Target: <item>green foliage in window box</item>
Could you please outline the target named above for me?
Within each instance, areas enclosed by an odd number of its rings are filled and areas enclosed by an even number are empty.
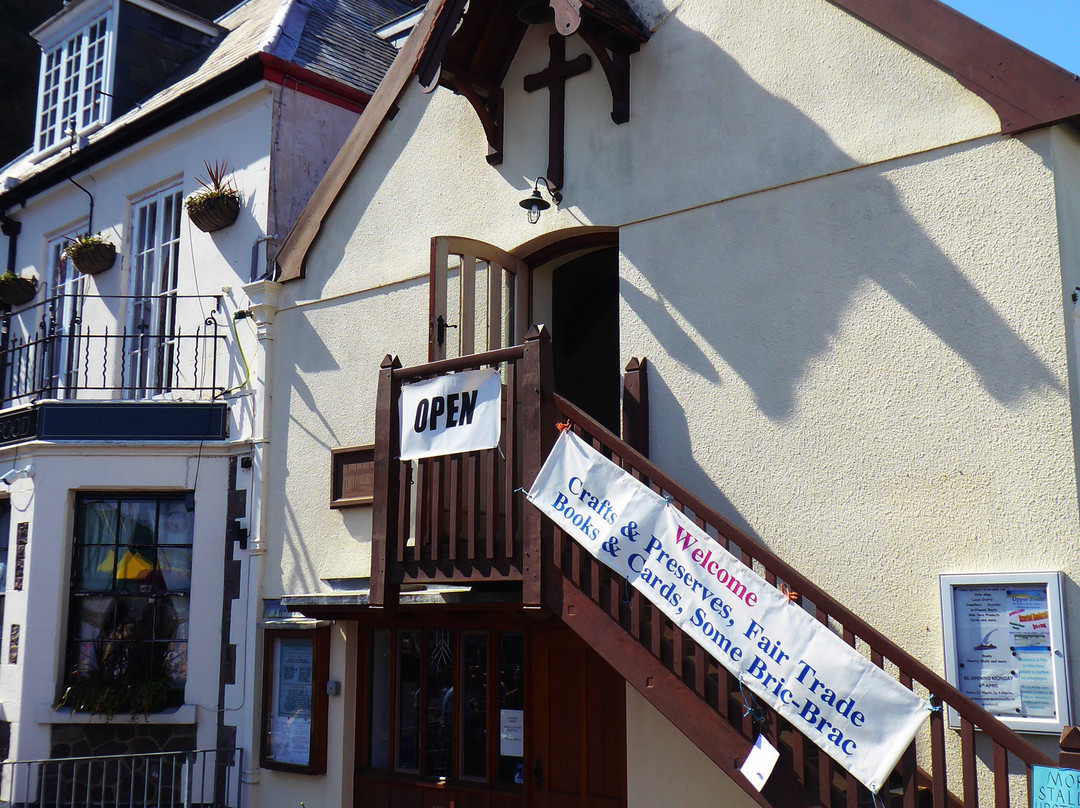
[[[75,711],[110,717],[123,713],[130,713],[133,717],[157,712],[182,702],[183,691],[168,677],[140,678],[124,675],[113,677],[100,671],[91,671],[77,676],[56,704],[56,709],[67,708]]]
[[[183,704],[183,685],[178,683],[170,670],[168,657],[164,649],[144,640],[140,640],[127,629],[118,629],[120,637],[93,640],[90,647],[92,658],[83,660],[72,673],[69,685],[55,705],[56,709],[64,708],[110,718],[117,714],[145,715]]]
[[[238,217],[241,204],[240,195],[231,179],[225,179],[228,169],[227,162],[204,163],[207,175],[206,179],[195,177],[202,187],[185,199],[184,205],[193,224],[204,232],[213,232],[233,224]]]

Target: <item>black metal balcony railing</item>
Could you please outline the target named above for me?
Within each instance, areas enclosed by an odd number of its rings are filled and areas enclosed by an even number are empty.
[[[42,399],[82,399],[105,398],[142,399],[170,393],[193,393],[200,397],[211,397],[225,389],[229,371],[226,350],[227,335],[217,317],[220,297],[170,294],[156,297],[56,295],[34,305],[4,314],[0,326],[0,407]],[[101,311],[88,312],[91,306]]]
[[[194,808],[241,808],[243,794],[241,774],[243,766],[243,749],[205,749],[193,751],[64,758],[3,762],[0,766],[0,806],[19,808]]]

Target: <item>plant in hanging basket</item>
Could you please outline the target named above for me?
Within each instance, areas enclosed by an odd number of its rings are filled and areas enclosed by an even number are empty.
[[[17,276],[11,270],[0,275],[0,301],[12,307],[23,305],[33,299],[37,290],[37,279]]]
[[[204,232],[213,232],[233,224],[238,217],[241,205],[240,195],[231,179],[226,179],[227,163],[223,162],[204,163],[207,174],[207,179],[196,177],[202,188],[188,196],[185,202],[185,207],[193,224]]]
[[[70,240],[64,251],[65,256],[73,263],[77,270],[85,274],[95,275],[108,269],[114,265],[116,257],[116,246],[100,235],[80,234]]]

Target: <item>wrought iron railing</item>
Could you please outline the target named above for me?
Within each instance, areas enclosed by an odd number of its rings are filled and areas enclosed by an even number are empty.
[[[219,319],[220,297],[170,294],[156,297],[55,295],[29,307],[4,314],[0,327],[0,407],[46,398],[65,399],[121,398],[140,399],[173,393],[193,393],[200,397],[210,397],[226,388],[229,367],[226,358],[227,331]]]
[[[243,749],[206,749],[182,752],[65,758],[5,762],[0,765],[0,805],[23,808],[190,808],[197,806],[220,808],[242,808],[242,789]]]

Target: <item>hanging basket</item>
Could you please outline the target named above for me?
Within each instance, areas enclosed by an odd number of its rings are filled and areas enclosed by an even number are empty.
[[[12,307],[24,305],[33,299],[37,290],[37,279],[14,276],[0,276],[0,301]]]
[[[202,231],[207,233],[214,232],[229,226],[237,220],[240,210],[240,200],[235,194],[216,196],[210,196],[199,198],[193,197],[188,199],[185,204],[191,222]]]
[[[116,247],[112,243],[104,242],[93,242],[91,243],[81,243],[69,245],[66,254],[79,272],[89,275],[95,275],[108,269],[114,265],[116,257]]]

